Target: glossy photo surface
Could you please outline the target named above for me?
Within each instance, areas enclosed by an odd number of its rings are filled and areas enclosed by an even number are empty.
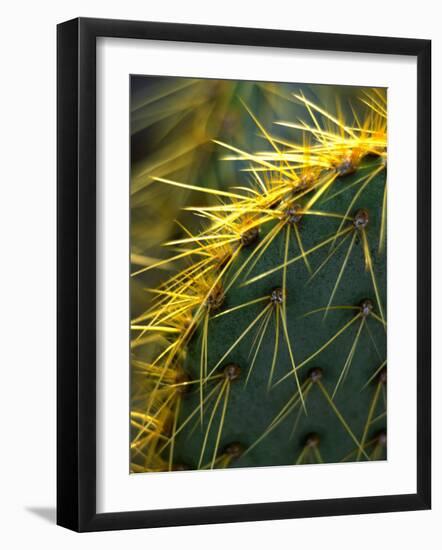
[[[200,79],[131,75],[131,203],[131,411],[130,472],[135,473],[227,468],[254,467],[385,460],[387,456],[387,320],[386,316],[387,138],[387,89],[381,88]]]

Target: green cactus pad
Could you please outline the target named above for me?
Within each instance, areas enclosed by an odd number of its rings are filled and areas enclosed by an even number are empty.
[[[159,175],[150,187],[153,196],[174,197],[180,222],[171,229],[143,231],[143,210],[148,194],[133,199],[132,251],[136,253],[132,291],[132,347],[131,468],[132,472],[291,465],[385,459],[387,454],[386,433],[386,99],[384,89],[360,89],[352,92],[342,87],[274,85],[271,93],[255,83],[246,83],[247,100],[224,86],[225,120],[209,120],[210,133],[217,138],[210,149],[211,163],[200,171],[200,184]],[[275,128],[275,112],[259,108],[277,90],[281,96],[290,92],[297,99],[293,106],[285,102],[280,114],[292,122]],[[140,268],[141,256],[152,250],[158,252],[158,261]],[[158,250],[145,245],[154,231],[166,246]],[[336,112],[327,107],[327,102],[342,104]],[[358,110],[352,104],[361,99]]]

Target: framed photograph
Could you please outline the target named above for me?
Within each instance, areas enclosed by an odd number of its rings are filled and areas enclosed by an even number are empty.
[[[426,40],[80,18],[58,25],[58,524],[77,532],[428,509],[431,504],[430,383],[430,88],[431,42]]]

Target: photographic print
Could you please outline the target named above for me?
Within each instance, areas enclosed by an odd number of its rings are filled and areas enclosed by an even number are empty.
[[[385,460],[387,456],[386,274],[387,190],[387,92],[385,88],[295,83],[277,83],[134,75],[130,76],[130,240],[131,257],[130,296],[131,411],[130,472],[137,473],[253,467],[293,466]]]

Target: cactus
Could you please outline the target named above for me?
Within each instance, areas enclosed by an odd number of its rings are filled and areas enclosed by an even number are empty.
[[[293,118],[269,128],[244,99],[237,99],[247,119],[254,125],[261,142],[249,144],[215,139],[216,146],[227,153],[215,163],[227,164],[235,179],[227,185],[201,185],[155,176],[155,186],[189,192],[196,203],[184,206],[189,224],[179,223],[180,234],[164,243],[172,251],[167,258],[134,271],[135,279],[168,264],[178,267],[155,287],[148,288],[149,307],[132,320],[132,407],[131,472],[289,465],[326,462],[385,460],[386,456],[386,95],[383,89],[361,89],[350,101],[341,88],[321,87],[322,95],[333,97],[334,109],[306,95],[316,87],[295,87]]]

